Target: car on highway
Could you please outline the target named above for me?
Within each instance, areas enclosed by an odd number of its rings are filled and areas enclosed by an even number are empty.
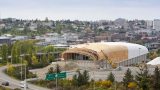
[[[25,84],[22,84],[20,85],[22,89],[23,87],[24,89],[25,85]],[[27,89],[28,87],[28,85],[26,85]]]
[[[3,82],[2,85],[9,86],[9,82]]]

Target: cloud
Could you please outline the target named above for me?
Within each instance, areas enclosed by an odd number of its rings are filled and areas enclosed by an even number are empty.
[[[37,18],[43,20],[47,17],[50,19],[55,20],[68,19],[73,20],[77,19],[82,20],[99,20],[101,19],[114,20],[117,18],[136,19],[149,19],[151,20],[155,18],[159,18],[160,12],[159,13],[160,7],[157,2],[160,2],[157,0],[152,0],[152,2],[149,0],[26,0],[16,0],[16,2],[12,0],[8,0],[2,1],[0,0],[0,8],[1,16],[2,18],[13,17],[20,19],[35,19]]]

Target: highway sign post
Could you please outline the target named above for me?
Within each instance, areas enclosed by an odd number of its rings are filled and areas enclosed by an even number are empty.
[[[47,74],[46,76],[46,80],[54,80],[55,78],[55,74]]]
[[[58,73],[57,75],[58,77],[57,76],[58,79],[65,78],[66,78],[66,72],[61,72],[63,73]]]

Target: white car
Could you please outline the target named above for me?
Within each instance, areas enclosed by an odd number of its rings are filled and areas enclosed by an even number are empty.
[[[24,84],[26,82],[22,81],[21,80],[20,84]]]
[[[24,89],[25,85],[25,84],[22,84],[20,85],[22,89],[23,87]],[[28,85],[26,85],[27,89],[28,87]]]

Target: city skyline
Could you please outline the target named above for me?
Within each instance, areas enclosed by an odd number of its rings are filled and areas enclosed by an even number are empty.
[[[138,19],[143,20],[150,20],[159,19],[160,11],[159,13],[160,7],[158,4],[160,1],[156,0],[130,0],[111,0],[113,1],[107,0],[100,0],[102,1],[96,0],[86,0],[88,1],[82,0],[57,0],[59,1],[51,0],[44,0],[46,1],[40,0],[33,0],[35,1],[30,0],[24,1],[26,0],[16,0],[16,3],[15,1],[7,0],[4,1],[0,0],[0,18],[5,18],[10,17],[20,19],[33,19],[33,20],[37,19],[44,20],[47,16],[49,20],[62,20],[62,19],[66,20],[70,19],[71,20],[93,21],[100,20],[114,20],[118,18],[124,18],[130,20]]]

